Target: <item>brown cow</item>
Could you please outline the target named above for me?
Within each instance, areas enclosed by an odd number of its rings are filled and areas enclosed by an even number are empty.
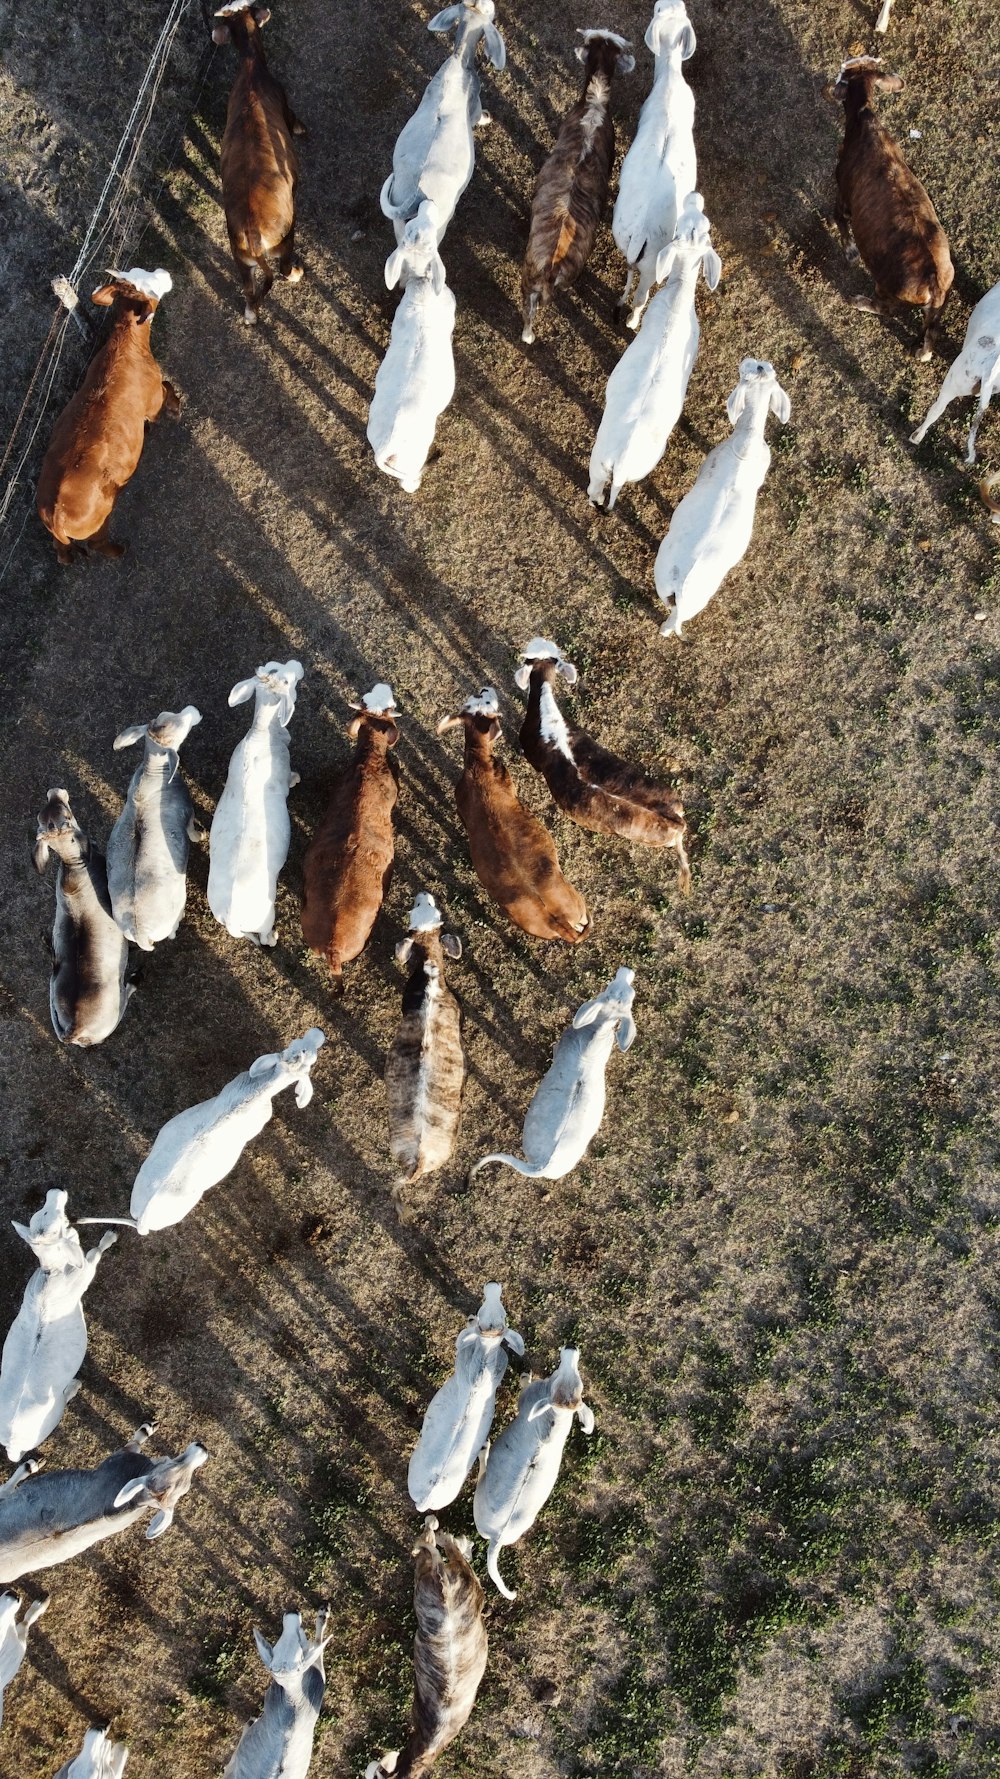
[[[133,268],[127,272],[109,272],[110,281],[93,293],[92,301],[100,306],[115,305],[111,335],[91,361],[81,386],[57,421],[38,479],[36,503],[42,521],[55,539],[59,563],[70,566],[83,544],[111,559],[122,557],[127,546],[111,542],[107,530],[116,499],[137,468],[143,450],[146,424],[157,419],[164,405],[176,415],[181,403],[173,385],[163,378],[150,348],[150,324],[162,296],[172,288],[169,273]]]
[[[404,1171],[392,1189],[397,1206],[401,1206],[401,1188],[443,1166],[450,1158],[455,1145],[465,1070],[458,1003],[446,984],[444,959],[461,957],[462,944],[454,934],[442,932],[442,917],[431,894],[420,892],[410,913],[408,936],[396,946],[396,959],[410,969],[402,1000],[402,1018],[388,1055],[385,1071],[392,1157]]]
[[[338,992],[342,992],[342,968],[363,950],[390,884],[394,858],[393,811],[398,793],[398,774],[388,752],[399,740],[393,692],[388,685],[378,684],[365,696],[346,732],[356,743],[354,755],[335,782],[328,807],[305,857],[302,927],[307,944],[328,961]]]
[[[678,861],[678,887],[684,895],[690,893],[691,873],[684,842],[687,832],[682,801],[675,791],[650,781],[642,771],[617,757],[564,718],[552,691],[557,673],[573,686],[578,672],[553,642],[537,637],[527,645],[515,677],[518,687],[528,690],[528,706],[520,734],[521,747],[529,761],[544,777],[556,804],[584,828],[675,851]]]
[[[534,341],[534,317],[539,306],[548,303],[555,291],[574,282],[590,254],[607,198],[616,137],[610,110],[610,83],[615,72],[629,73],[635,66],[628,41],[607,30],[580,31],[584,41],[575,51],[585,70],[582,94],[563,120],[554,147],[538,175],[533,198],[529,237],[521,279],[523,323],[522,341],[529,344]]]
[[[245,294],[244,320],[249,324],[257,323],[259,305],[270,289],[276,273],[293,284],[304,276],[294,254],[295,206],[298,160],[291,136],[307,134],[303,125],[291,110],[283,86],[269,73],[259,35],[271,16],[271,11],[248,0],[234,0],[213,15],[222,22],[212,30],[213,41],[220,45],[232,40],[241,60],[230,96],[221,152],[223,203],[230,243]]]
[[[875,116],[872,104],[874,90],[900,92],[904,84],[898,75],[883,73],[879,58],[861,57],[845,61],[830,96],[845,105],[845,133],[836,168],[837,195],[835,217],[848,258],[859,256],[875,280],[875,297],[857,296],[851,300],[861,310],[887,316],[898,303],[923,306],[924,335],[916,356],[921,362],[931,358],[938,324],[955,275],[948,242],[925,188],[905,162],[897,144]]]
[[[465,767],[456,787],[457,809],[468,835],[472,864],[484,888],[522,930],[536,937],[577,943],[586,936],[590,924],[584,899],[561,874],[554,844],[544,825],[521,804],[508,768],[494,757],[494,745],[501,732],[496,691],[489,686],[467,701],[458,715],[444,718],[438,725],[438,735],[461,723],[465,730]]]
[[[488,1641],[483,1619],[483,1589],[470,1564],[471,1542],[438,1531],[438,1519],[429,1514],[413,1552],[416,1562],[414,1600],[418,1628],[414,1646],[415,1683],[410,1732],[401,1752],[390,1751],[367,1767],[365,1779],[423,1779],[441,1753],[462,1730],[472,1711],[487,1662]]]

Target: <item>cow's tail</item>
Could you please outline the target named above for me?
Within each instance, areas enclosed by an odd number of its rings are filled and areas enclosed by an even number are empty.
[[[502,1595],[507,1599],[512,1601],[517,1598],[516,1591],[510,1589],[500,1575],[498,1565],[499,1552],[502,1547],[496,1538],[489,1541],[487,1556],[487,1572]]]

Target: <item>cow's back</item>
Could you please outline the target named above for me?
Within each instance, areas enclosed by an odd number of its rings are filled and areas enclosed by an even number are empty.
[[[287,109],[282,86],[265,70],[242,66],[231,94],[221,152],[223,200],[230,235],[253,255],[279,246],[294,224],[294,196],[298,173],[298,161],[287,120]]]

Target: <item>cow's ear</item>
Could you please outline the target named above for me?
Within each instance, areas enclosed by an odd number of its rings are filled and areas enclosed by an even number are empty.
[[[110,306],[113,302],[118,288],[116,282],[110,282],[94,291],[91,299],[93,303],[99,306]]]
[[[211,34],[213,43],[221,47],[230,41],[231,34],[229,26],[223,23],[219,23],[213,29]]]
[[[254,9],[254,17],[257,24],[258,28],[263,29],[268,23],[272,16],[270,8],[264,7],[258,7]]]
[[[462,956],[462,942],[456,935],[449,933],[442,933],[441,938],[442,949],[449,958],[456,960]]]

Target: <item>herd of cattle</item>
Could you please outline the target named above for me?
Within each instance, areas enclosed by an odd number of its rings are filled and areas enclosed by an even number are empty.
[[[454,1371],[430,1403],[408,1471],[409,1496],[426,1521],[415,1547],[415,1694],[408,1742],[370,1765],[366,1779],[422,1775],[468,1719],[488,1657],[482,1594],[467,1541],[440,1531],[436,1515],[455,1500],[478,1459],[473,1515],[494,1583],[507,1598],[498,1552],[527,1532],[553,1488],[574,1414],[592,1431],[575,1348],[564,1348],[554,1373],[523,1388],[514,1417],[490,1445],[498,1386],[523,1341],[509,1326],[496,1282],[457,1339]],[[696,282],[717,289],[722,270],[696,181],[693,97],[682,73],[696,40],[682,0],[657,0],[646,38],[655,77],[622,169],[612,228],[627,265],[620,312],[635,335],[612,374],[590,462],[589,499],[612,510],[623,487],[652,473],[682,412],[699,345]],[[161,1535],[208,1453],[197,1441],[173,1459],[148,1457],[149,1424],[95,1469],[39,1472],[35,1456],[77,1391],[87,1340],[81,1300],[116,1233],[85,1254],[63,1191],[51,1191],[28,1225],[13,1225],[38,1260],[0,1361],[0,1438],[16,1471],[0,1489],[0,1586],[61,1562],[152,1513],[146,1537]],[[107,1040],[130,1000],[129,945],[148,951],[176,934],[186,906],[189,843],[202,838],[178,753],[201,714],[190,706],[123,729],[113,746],[145,748],[103,855],[78,828],[65,789],[51,789],[37,825],[35,866],[58,859],[50,1007],[57,1038],[82,1047]],[[368,434],[378,466],[414,493],[455,383],[452,345],[456,308],[439,247],[475,164],[474,128],[485,123],[476,64],[480,43],[498,73],[507,59],[491,0],[460,0],[429,21],[455,43],[398,139],[380,202],[397,235],[385,282],[403,289],[371,404]],[[38,480],[38,509],[67,565],[82,545],[118,557],[107,529],[116,498],[140,462],[146,423],[181,403],[150,352],[150,321],[172,282],[167,272],[114,271],[92,300],[113,309],[111,333],[57,424]],[[846,107],[835,216],[846,248],[872,271],[876,295],[854,303],[882,314],[900,302],[921,308],[926,359],[954,276],[947,241],[928,197],[873,111],[873,93],[902,85],[872,57],[845,61],[831,94]],[[390,685],[378,683],[354,707],[347,733],[354,745],[304,858],[301,921],[305,942],[326,962],[335,991],[370,937],[393,873],[399,715]],[[289,852],[290,726],[303,667],[271,661],[232,689],[229,705],[255,700],[250,729],[235,749],[209,834],[208,907],[232,935],[274,945],[276,884]],[[214,41],[234,44],[239,60],[222,146],[223,206],[250,324],[275,277],[302,278],[294,248],[298,121],[266,64],[260,38],[270,13],[250,0],[234,0],[215,15]],[[459,1004],[445,981],[445,962],[462,954],[432,895],[419,894],[396,954],[409,973],[385,1072],[389,1143],[402,1215],[408,1185],[445,1165],[455,1150],[465,1068]],[[494,753],[500,730],[496,690],[486,686],[437,727],[464,729],[464,767],[455,794],[474,869],[485,891],[524,933],[579,944],[592,926],[583,896],[563,877],[549,830],[522,803],[510,770]],[[701,610],[751,543],[757,493],[767,472],[766,416],[788,420],[789,402],[769,362],[745,357],[727,406],[733,434],[711,452],[674,514],[654,565],[668,635]],[[682,801],[567,720],[555,692],[577,674],[556,643],[536,636],[523,651],[515,682],[528,695],[520,747],[559,807],[586,829],[674,852],[682,894],[691,882]],[[605,210],[614,156],[611,81],[635,68],[630,43],[608,30],[582,32],[583,86],[537,179],[522,280],[523,340],[530,345],[540,310],[582,271]],[[314,1027],[163,1125],[133,1183],[128,1215],[80,1221],[125,1224],[143,1236],[177,1223],[234,1168],[287,1086],[305,1108],[324,1034]],[[565,1030],[525,1116],[522,1159],[504,1152],[480,1159],[558,1180],[578,1164],[601,1123],[610,1051],[633,1042],[633,971],[624,967]],[[305,1779],[325,1683],[326,1613],[311,1638],[290,1612],[273,1647],[254,1632],[271,1685],[225,1770],[229,1779]],[[913,442],[958,398],[980,391],[967,451],[1000,377],[1000,284],[973,311],[963,348]],[[48,1606],[0,1595],[0,1694],[22,1664],[29,1628]],[[56,1779],[120,1779],[128,1750],[96,1728]]]

